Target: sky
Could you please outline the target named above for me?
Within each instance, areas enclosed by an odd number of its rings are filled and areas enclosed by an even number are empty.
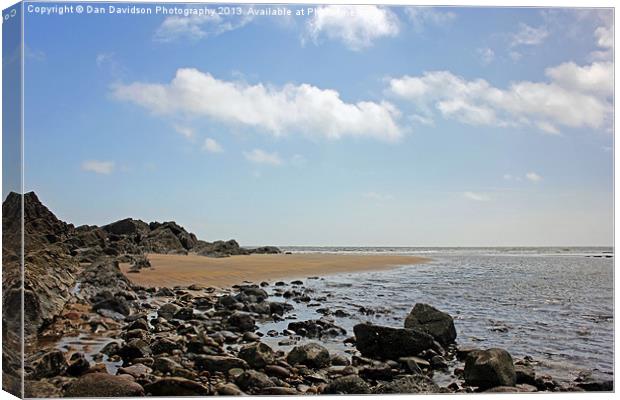
[[[77,224],[103,224],[127,217],[153,221],[174,220],[207,241],[235,238],[243,245],[416,246],[540,246],[613,245],[613,30],[611,9],[455,8],[320,6],[309,16],[294,15],[303,6],[290,6],[291,16],[255,15],[267,6],[244,6],[233,15],[162,15],[154,11],[151,15],[99,14],[43,14],[25,11],[25,184],[62,219]]]

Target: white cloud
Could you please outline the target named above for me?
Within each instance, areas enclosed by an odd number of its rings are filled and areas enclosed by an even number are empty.
[[[248,15],[228,17],[215,13],[209,13],[202,15],[190,15],[186,16],[180,15],[175,15],[166,17],[155,33],[155,40],[161,42],[170,42],[182,39],[197,40],[220,35],[226,32],[241,28],[251,22],[253,17]]]
[[[368,192],[363,194],[363,197],[369,199],[379,201],[385,201],[394,199],[393,195],[388,194],[384,194],[375,192]]]
[[[536,45],[541,44],[544,40],[549,34],[546,28],[543,26],[536,28],[528,25],[524,23],[520,23],[518,32],[512,35],[512,46],[527,45]]]
[[[495,58],[495,54],[493,50],[489,48],[479,48],[477,51],[481,58],[481,61],[483,65],[487,65],[491,63],[494,59]]]
[[[435,109],[444,117],[454,119],[468,124],[504,127],[527,126],[534,126],[544,132],[557,134],[559,125],[575,128],[585,127],[597,129],[606,127],[610,124],[613,108],[610,100],[613,88],[613,67],[608,63],[596,63],[581,67],[569,62],[546,70],[546,75],[550,78],[550,82],[532,82],[528,81],[514,82],[505,90],[493,86],[484,79],[467,80],[448,71],[431,71],[419,76],[406,76],[389,80],[388,92],[398,97],[409,101],[426,117],[432,117]]]
[[[538,182],[542,181],[543,178],[541,176],[534,172],[529,172],[527,173],[526,174],[526,179],[530,180],[529,181],[537,183]]]
[[[520,52],[514,51],[510,51],[509,54],[510,58],[514,61],[518,61],[522,58],[522,54]]]
[[[82,170],[89,172],[94,172],[94,173],[107,175],[113,172],[115,166],[115,162],[111,161],[88,160],[83,162],[81,166]]]
[[[503,177],[504,180],[512,180],[513,178],[514,177],[510,174],[504,174]]]
[[[395,120],[401,115],[393,105],[385,101],[379,102],[362,101],[355,103],[345,103],[336,90],[323,89],[307,84],[288,84],[282,87],[260,84],[251,85],[241,81],[230,81],[218,80],[208,73],[204,73],[194,69],[179,69],[171,83],[163,84],[134,83],[126,85],[117,85],[113,87],[113,94],[117,99],[131,102],[139,105],[156,114],[165,115],[183,115],[204,116],[220,122],[257,128],[277,136],[295,133],[331,139],[337,139],[348,136],[367,137],[389,141],[398,140],[403,135]]]
[[[176,132],[189,139],[190,139],[194,136],[194,132],[191,128],[183,126],[178,125],[174,125],[173,128],[174,128]]]
[[[399,34],[399,21],[397,16],[389,9],[372,5],[355,6],[349,5],[329,5],[317,7],[316,12],[306,24],[306,33],[316,44],[323,35],[329,39],[342,41],[350,50],[358,51],[372,46],[374,41],[383,37],[393,37]]]
[[[223,149],[219,143],[215,140],[211,138],[206,138],[204,143],[203,146],[203,150],[207,151],[211,153],[219,153],[223,152]]]
[[[605,26],[600,26],[595,31],[595,36],[597,39],[597,43],[599,47],[606,48],[613,48],[614,41],[613,34],[613,28]]]
[[[568,62],[555,67],[546,69],[546,75],[563,87],[573,90],[586,93],[591,93],[602,96],[613,96],[613,76],[614,70],[613,63],[609,62],[596,62],[587,66],[579,66],[572,62]]]
[[[485,194],[481,193],[477,193],[468,191],[463,193],[464,197],[470,200],[482,202],[486,202],[491,200],[489,196]]]
[[[283,162],[278,153],[274,152],[272,153],[266,152],[260,149],[254,149],[249,152],[243,152],[244,156],[248,161],[259,164],[264,164],[274,166],[279,166],[283,164]]]
[[[425,7],[405,7],[405,12],[412,23],[415,29],[419,31],[424,30],[425,26],[432,25],[443,27],[453,22],[456,18],[456,14],[448,11],[443,11],[439,8]]]

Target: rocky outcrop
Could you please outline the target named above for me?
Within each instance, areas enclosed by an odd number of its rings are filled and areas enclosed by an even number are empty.
[[[435,308],[427,304],[417,303],[405,320],[405,328],[412,329],[417,329],[430,335],[436,340],[443,345],[447,345],[454,342],[457,336],[456,330],[454,324],[453,319],[450,315]]]
[[[394,360],[402,357],[413,356],[417,355],[423,351],[434,347],[434,342],[433,337],[421,331],[413,329],[403,329],[379,326],[368,324],[358,324],[354,328],[356,346],[363,356],[378,359],[390,359]]]
[[[481,389],[489,389],[498,386],[515,386],[516,382],[516,375],[512,357],[506,350],[495,348],[485,350],[477,350],[470,352],[467,356],[464,371],[464,378],[467,384],[478,387]]]

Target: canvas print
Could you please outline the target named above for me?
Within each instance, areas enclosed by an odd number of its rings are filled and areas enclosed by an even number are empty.
[[[18,397],[101,397],[247,395],[344,395],[614,392],[614,9],[569,7],[490,7],[390,5],[27,2],[7,7],[3,13],[2,389]]]

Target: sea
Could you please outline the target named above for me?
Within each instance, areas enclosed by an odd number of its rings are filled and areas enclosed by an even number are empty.
[[[515,358],[533,357],[538,374],[548,374],[561,383],[571,382],[583,371],[593,371],[613,378],[614,342],[614,248],[589,247],[420,248],[414,247],[283,247],[283,251],[295,253],[372,254],[414,255],[428,257],[429,263],[399,266],[393,269],[370,272],[343,273],[303,279],[303,288],[314,298],[321,298],[320,302],[296,303],[292,316],[298,320],[320,319],[324,314],[316,310],[329,309],[334,322],[347,330],[347,334],[352,336],[353,326],[362,322],[403,328],[405,318],[416,303],[427,303],[453,316],[458,336],[457,343],[459,347],[491,348],[496,347],[507,349]],[[281,333],[291,320],[261,324],[259,331],[266,335],[263,340],[276,347],[286,350],[292,346]],[[340,338],[326,342],[332,351],[351,352]],[[452,376],[444,376],[443,381],[448,384]],[[272,300],[283,300],[274,296]]]

